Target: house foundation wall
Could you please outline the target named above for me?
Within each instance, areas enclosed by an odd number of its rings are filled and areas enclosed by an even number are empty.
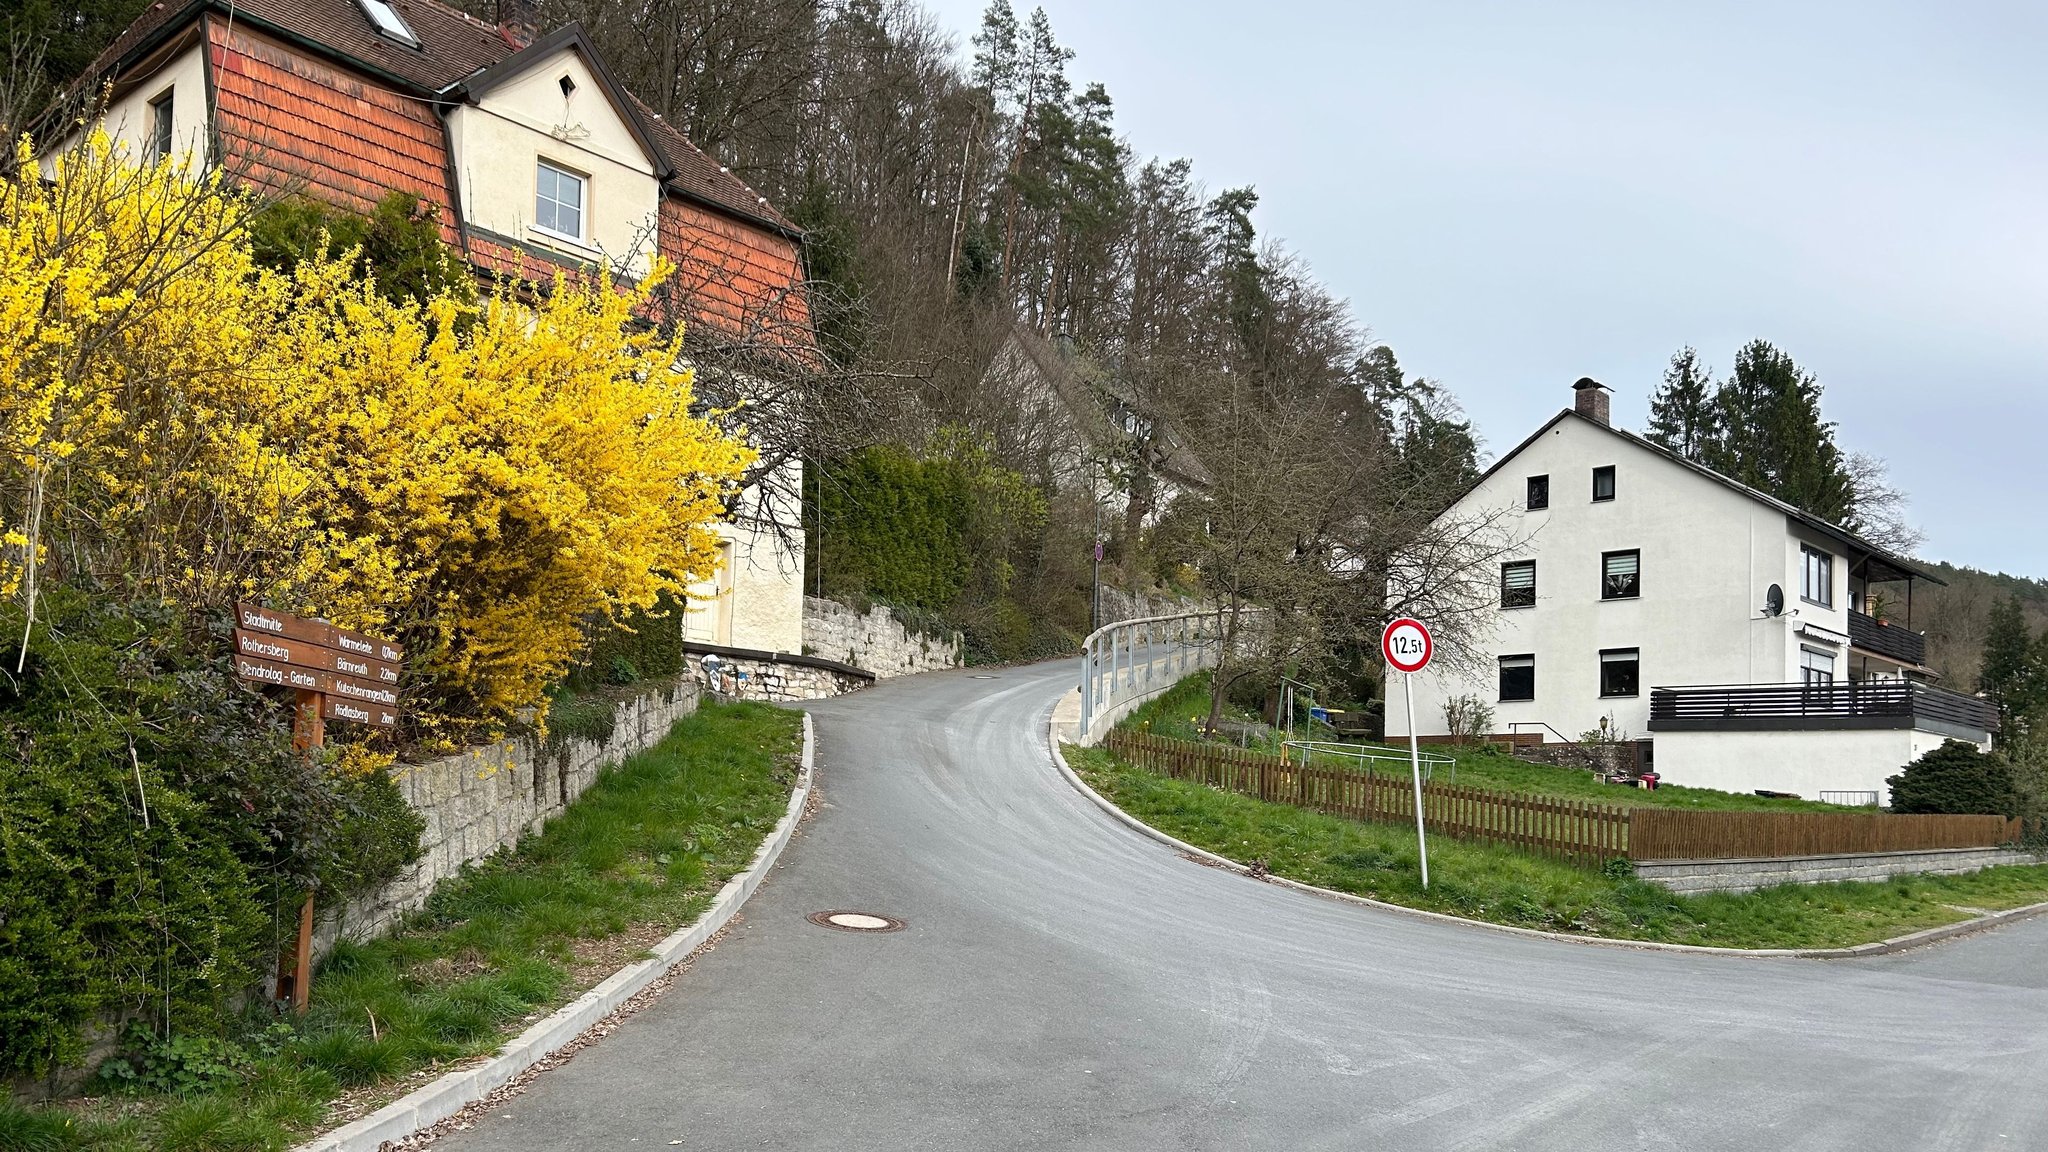
[[[1694,731],[1654,733],[1655,767],[1665,783],[1743,793],[1765,790],[1795,794],[1809,800],[1822,800],[1822,792],[1876,792],[1881,804],[1890,804],[1888,779],[1913,760],[1939,746],[1945,738],[1939,734],[1905,729],[1832,730],[1804,731]]]

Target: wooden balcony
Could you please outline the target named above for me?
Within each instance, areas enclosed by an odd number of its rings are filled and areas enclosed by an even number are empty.
[[[1849,631],[1852,646],[1910,667],[1919,667],[1925,664],[1926,643],[1923,635],[1902,626],[1883,624],[1871,616],[1852,610],[1848,612]]]
[[[1875,680],[1812,685],[1796,684],[1724,685],[1652,688],[1649,728],[1652,732],[1747,730],[1914,729],[1979,741],[1998,731],[1998,716],[1993,706],[1977,698],[1905,680]]]

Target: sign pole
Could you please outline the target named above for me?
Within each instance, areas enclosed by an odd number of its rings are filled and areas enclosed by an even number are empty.
[[[290,1003],[295,1014],[305,1014],[310,1001],[312,935],[314,924],[314,893],[308,889],[300,908],[295,947],[280,956],[279,985],[281,990],[288,986]],[[296,750],[307,753],[324,746],[324,693],[299,688],[295,693],[293,744]]]
[[[1382,634],[1382,655],[1388,667],[1402,674],[1411,752],[1411,761],[1421,880],[1426,891],[1429,881],[1423,793],[1419,752],[1419,734],[1416,728],[1413,695],[1413,676],[1427,667],[1433,654],[1433,641],[1426,625],[1413,617],[1402,616],[1389,621]]]
[[[1419,740],[1414,718],[1413,695],[1413,673],[1404,673],[1404,693],[1411,748],[1411,761],[1422,887],[1426,890],[1429,884],[1429,876],[1424,818],[1423,796],[1419,756]]]

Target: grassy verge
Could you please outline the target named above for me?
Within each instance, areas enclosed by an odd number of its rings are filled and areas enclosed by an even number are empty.
[[[1849,811],[1853,809],[1796,799],[1773,798],[1666,784],[1654,791],[1602,783],[1590,771],[1521,761],[1489,745],[1475,748],[1427,747],[1426,752],[1454,759],[1455,768],[1436,767],[1432,780],[1469,787],[1592,801],[1619,807],[1665,807],[1701,810],[1786,811]],[[1199,740],[1198,724],[1206,715],[1209,698],[1209,673],[1203,672],[1186,678],[1165,693],[1135,710],[1119,727],[1137,727],[1167,738]],[[1318,763],[1339,767],[1355,766],[1356,761],[1335,755],[1318,758]],[[1279,751],[1279,738],[1275,736],[1251,742],[1253,747],[1270,752]],[[1256,718],[1233,708],[1227,718],[1241,723],[1256,722]],[[1303,738],[1332,739],[1327,730],[1313,738],[1296,729]]]
[[[1270,872],[1309,884],[1408,906],[1509,925],[1619,939],[1742,948],[1849,947],[1966,919],[1970,909],[1997,910],[2048,900],[2048,866],[1994,868],[1960,877],[1910,877],[1882,883],[1785,885],[1741,895],[1680,896],[1632,877],[1587,871],[1503,848],[1434,837],[1430,842],[1431,887],[1422,889],[1414,829],[1361,823],[1215,790],[1133,769],[1101,750],[1065,746],[1067,761],[1091,786],[1131,815],[1177,838],[1242,863],[1262,861]]]
[[[786,808],[800,753],[801,717],[763,704],[710,704],[680,723],[660,745],[611,769],[541,835],[444,883],[402,933],[370,944],[337,946],[316,975],[308,1016],[285,1024],[258,1018],[236,1037],[179,1037],[137,1056],[131,1081],[142,1088],[34,1111],[0,1103],[0,1150],[151,1149],[174,1152],[283,1149],[317,1130],[348,1120],[421,1085],[438,1071],[494,1051],[505,1039],[644,953],[650,945],[699,917],[725,881],[743,868]]]

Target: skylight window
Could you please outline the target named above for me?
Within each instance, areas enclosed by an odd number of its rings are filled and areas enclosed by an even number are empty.
[[[411,47],[420,47],[420,42],[389,0],[357,0],[378,33]]]

